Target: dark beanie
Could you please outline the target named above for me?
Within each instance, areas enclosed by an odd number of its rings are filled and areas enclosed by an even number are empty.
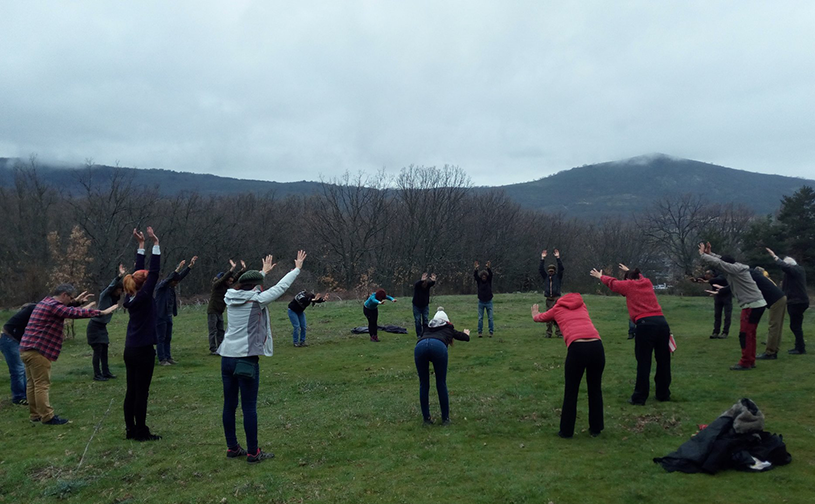
[[[550,264],[547,269],[549,271],[556,271],[556,266],[554,264]]]
[[[238,282],[241,284],[259,284],[263,283],[264,275],[260,271],[256,270],[248,270],[239,277]]]

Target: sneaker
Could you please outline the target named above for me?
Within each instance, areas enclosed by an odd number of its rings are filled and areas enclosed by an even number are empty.
[[[720,335],[718,339],[726,339],[728,337],[728,333],[725,332]],[[761,343],[765,345],[767,344],[765,343]]]
[[[430,426],[434,425],[434,422],[432,418],[426,418],[423,420],[423,424],[426,426]]]
[[[719,333],[715,332],[709,336],[709,339],[718,339],[720,338]]]
[[[627,401],[629,404],[634,405],[641,406],[645,406],[645,402],[636,401],[631,398],[630,397]]]
[[[449,426],[453,424],[449,418],[444,420],[443,419],[442,426]]]
[[[777,354],[769,354],[765,352],[757,356],[756,357],[757,360],[773,360],[777,359]]]
[[[154,434],[153,434],[148,431],[147,433],[139,436],[135,436],[131,439],[133,439],[140,442],[153,441],[157,441],[162,439],[162,436]]]
[[[108,381],[108,378],[102,375],[95,375],[93,378],[94,381]]]
[[[739,371],[749,370],[755,367],[754,365],[752,366],[744,366],[738,363],[730,367],[730,370]]]
[[[378,336],[371,336],[370,339],[371,342],[380,342]]]
[[[293,345],[295,347],[300,347],[300,343],[298,342],[294,342]]]
[[[31,418],[30,417],[29,422],[33,424],[31,425],[42,422],[41,421],[41,418]]]
[[[574,436],[570,435],[565,435],[562,431],[558,431],[557,435],[562,438],[566,439],[570,439]]]
[[[256,453],[254,454],[247,453],[247,463],[257,463],[263,460],[268,459],[274,458],[274,454],[272,453],[263,452],[259,447]]]
[[[55,415],[54,417],[47,421],[43,421],[42,424],[51,425],[63,425],[69,422],[68,421],[68,420]]]
[[[631,333],[629,333],[627,339],[630,340],[635,338],[635,334]]]
[[[168,358],[167,361],[169,364],[174,365],[178,363],[173,359],[171,358]]]
[[[552,334],[550,333],[546,333],[545,336],[547,338],[552,338]]]
[[[164,366],[169,366],[171,365],[167,360],[163,360],[159,362],[159,365]]]
[[[493,332],[490,332],[489,335],[490,338],[494,337],[493,336]]]
[[[104,373],[103,376],[108,379],[116,379],[117,377],[117,376],[108,371],[109,372]]]
[[[212,350],[209,353],[210,356],[219,356],[219,355],[216,351]]]
[[[482,333],[478,333],[478,338],[482,338]]]
[[[21,406],[25,406],[29,404],[26,398],[22,398],[22,399],[12,401],[12,404]]]
[[[591,437],[598,437],[601,433],[601,431],[595,431],[589,430]]]
[[[792,349],[788,351],[788,354],[793,355],[801,355],[806,354],[806,351],[804,350]]]
[[[238,445],[234,448],[229,448],[227,451],[227,458],[234,458],[243,457],[241,456],[247,455],[247,451],[239,445]]]
[[[310,346],[304,341],[302,342],[300,342],[299,345],[301,347],[305,347]]]

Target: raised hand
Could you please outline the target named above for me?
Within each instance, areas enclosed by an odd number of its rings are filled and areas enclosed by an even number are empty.
[[[236,264],[232,259],[229,259],[230,267],[230,271],[234,271],[237,265]]]
[[[479,263],[478,261],[474,261],[474,269],[479,269]]]
[[[488,260],[485,265],[487,269],[490,269],[491,267],[491,261]]]
[[[593,268],[590,273],[590,275],[598,279],[600,279],[603,275],[603,270],[598,270],[595,268]]]
[[[144,248],[144,246],[145,238],[143,233],[137,230],[137,228],[134,228],[132,233],[134,237],[138,242],[139,244],[139,248]]]
[[[198,258],[198,256],[193,256],[193,257],[190,261],[190,268],[194,267],[195,264]]]
[[[705,248],[705,252],[709,254],[710,254],[712,250],[711,249],[711,243],[709,242],[707,242]]]
[[[88,293],[87,291],[84,291],[74,298],[75,302],[80,304],[86,302],[89,298],[93,297],[93,294]]]
[[[425,271],[425,273],[423,273],[421,277],[421,281],[426,281],[428,279],[428,275]]]
[[[264,274],[264,275],[269,273],[276,265],[277,264],[273,262],[273,256],[271,255],[267,255],[266,257],[262,259],[262,270]]]
[[[777,254],[774,253],[774,251],[767,247],[765,248],[767,251],[776,261],[778,258]]]
[[[558,249],[554,249],[554,254],[555,258],[560,258],[560,253]]]
[[[147,226],[147,236],[153,241],[154,245],[159,245],[159,240],[151,226]]]
[[[706,251],[706,247],[704,242],[700,242],[698,247],[699,255],[701,255],[705,254]]]
[[[240,261],[242,269],[246,270],[246,265],[245,261],[241,259]]]
[[[306,252],[303,250],[298,250],[297,257],[295,261],[295,268],[298,269],[302,269],[303,263],[305,259],[307,256]]]
[[[118,267],[118,274],[121,278],[123,276],[127,273],[126,269],[122,263],[120,263]]]
[[[539,314],[540,313],[539,308],[539,304],[533,304],[531,308],[531,312],[533,317]]]
[[[618,266],[623,272],[628,272],[629,270],[629,268],[625,265],[623,263],[619,263]]]
[[[176,272],[180,272],[186,263],[186,260],[185,260],[180,261],[180,262],[175,270]]]
[[[430,277],[430,280],[435,282],[437,278],[436,274],[434,273],[432,273]]]
[[[543,249],[541,253],[541,259],[545,259],[547,257],[548,253],[547,249]]]

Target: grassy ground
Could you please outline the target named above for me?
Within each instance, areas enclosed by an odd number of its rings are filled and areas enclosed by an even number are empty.
[[[164,440],[147,444],[125,440],[121,408],[125,370],[121,359],[126,315],[117,313],[111,326],[111,363],[119,379],[104,383],[91,381],[91,350],[85,343],[84,322],[77,322],[77,338],[68,341],[53,368],[52,403],[58,414],[73,420],[68,426],[29,426],[26,409],[10,405],[6,371],[0,372],[0,502],[50,503],[60,499],[75,503],[168,502],[331,502],[602,503],[727,502],[749,498],[750,503],[813,502],[812,477],[815,466],[815,411],[814,356],[787,356],[793,337],[786,327],[780,357],[746,373],[727,370],[739,359],[738,339],[709,340],[713,303],[707,298],[660,298],[679,347],[673,358],[672,402],[635,407],[626,403],[633,386],[635,365],[623,298],[586,296],[590,312],[604,340],[607,362],[603,383],[606,429],[598,439],[588,436],[584,382],[579,403],[577,433],[570,441],[556,437],[563,384],[562,365],[567,350],[560,339],[543,339],[544,325],[532,323],[528,308],[540,295],[514,294],[495,298],[496,336],[452,345],[448,378],[453,426],[422,426],[412,354],[414,343],[410,299],[381,307],[380,322],[398,324],[410,329],[411,335],[381,334],[382,344],[369,343],[367,337],[350,335],[349,328],[365,323],[359,302],[330,302],[307,309],[310,348],[292,348],[285,303],[272,304],[276,356],[261,360],[259,423],[261,446],[277,456],[258,465],[226,459],[221,420],[222,394],[218,358],[208,356],[204,309],[188,308],[175,320],[174,355],[179,365],[155,368],[147,422]],[[783,434],[794,463],[763,474],[725,473],[715,476],[665,473],[651,458],[669,453],[744,395],[753,398],[766,415],[766,430]],[[435,297],[431,308],[441,304],[459,329],[476,327],[474,296]],[[815,335],[815,321],[810,310],[804,333]],[[431,411],[438,418],[438,404],[431,386]],[[91,434],[102,423],[78,468]],[[765,340],[766,320],[760,325],[759,342]]]

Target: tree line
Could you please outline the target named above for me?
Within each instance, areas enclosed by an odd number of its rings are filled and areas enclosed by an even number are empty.
[[[655,203],[644,213],[627,217],[610,216],[595,222],[582,221],[563,213],[552,214],[522,208],[499,190],[474,191],[466,173],[458,167],[407,166],[396,177],[387,177],[384,172],[348,174],[322,182],[316,195],[279,197],[270,192],[212,196],[186,191],[164,197],[157,188],[135,184],[125,170],[99,172],[90,161],[79,176],[82,193],[62,191],[38,174],[36,157],[16,166],[14,186],[0,189],[0,306],[13,306],[42,298],[57,282],[68,281],[96,293],[111,280],[120,262],[132,269],[135,246],[129,231],[151,224],[162,239],[162,275],[173,270],[180,260],[200,256],[194,271],[179,287],[181,297],[207,296],[213,275],[228,268],[228,259],[244,259],[250,268],[260,268],[260,257],[271,252],[279,266],[271,274],[280,276],[289,270],[298,248],[309,251],[308,266],[298,280],[299,288],[333,292],[342,298],[360,298],[377,285],[396,296],[409,295],[422,272],[435,272],[438,277],[437,294],[474,294],[473,260],[493,262],[495,292],[532,291],[543,286],[538,270],[541,249],[560,249],[566,271],[565,290],[587,293],[602,292],[588,273],[593,266],[614,273],[619,262],[639,267],[657,282],[665,282],[679,290],[695,290],[682,278],[698,273],[694,252],[699,240],[711,241],[715,249],[772,269],[763,247],[792,255],[812,273],[815,238],[815,192],[807,186],[784,198],[776,215],[758,217],[745,207],[704,201],[702,197],[684,193]]]

